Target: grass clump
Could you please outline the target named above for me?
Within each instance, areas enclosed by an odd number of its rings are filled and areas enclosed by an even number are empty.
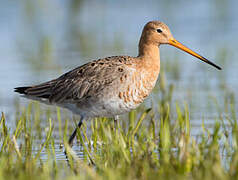
[[[187,106],[181,107],[177,103],[176,108],[176,115],[171,116],[170,108],[170,104],[160,101],[160,110],[161,116],[157,118],[154,115],[154,111],[150,109],[144,110],[143,112],[133,111],[129,114],[129,121],[121,121],[116,129],[114,122],[109,119],[103,118],[98,118],[88,123],[88,128],[84,125],[77,135],[78,143],[75,142],[74,148],[69,147],[67,143],[68,125],[68,121],[63,121],[59,109],[56,117],[49,117],[46,122],[44,130],[41,124],[41,110],[37,104],[30,104],[28,108],[20,113],[16,120],[16,126],[14,130],[7,127],[4,112],[1,116],[0,127],[0,179],[113,179],[224,179],[237,179],[238,175],[237,171],[238,165],[238,129],[236,117],[233,106],[230,107],[233,114],[232,118],[228,120],[229,124],[225,128],[224,119],[218,119],[214,125],[213,129],[207,129],[204,125],[202,135],[196,138],[190,135],[191,129],[189,119],[189,110]],[[64,151],[68,152],[66,158]],[[63,148],[59,145],[63,143]],[[58,124],[58,128],[54,127]]]

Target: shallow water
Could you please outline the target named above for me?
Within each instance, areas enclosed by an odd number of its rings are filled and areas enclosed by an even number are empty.
[[[177,102],[181,104],[188,103],[193,136],[201,132],[202,119],[209,128],[219,116],[215,100],[221,109],[224,117],[230,116],[230,112],[226,112],[225,105],[228,98],[234,94],[234,100],[237,101],[238,77],[237,69],[238,65],[237,41],[238,23],[237,10],[238,2],[234,0],[227,1],[219,0],[210,1],[202,0],[198,2],[189,1],[168,1],[164,0],[159,2],[155,0],[147,1],[121,1],[117,4],[113,1],[63,1],[21,1],[17,2],[7,1],[2,2],[0,6],[0,54],[1,58],[0,75],[1,79],[0,86],[0,110],[6,114],[8,125],[14,126],[15,114],[15,104],[26,106],[29,101],[18,97],[20,96],[12,91],[14,87],[39,83],[54,78],[67,71],[86,62],[102,57],[114,55],[137,55],[137,46],[142,29],[145,23],[150,20],[161,20],[169,26],[175,38],[194,50],[222,66],[223,70],[219,71],[172,47],[165,46],[161,47],[161,65],[166,77],[166,84],[174,84],[173,102],[172,107]],[[158,98],[158,90],[151,95],[144,104],[151,106],[152,98],[155,105]],[[58,149],[57,158],[61,159],[62,152]]]

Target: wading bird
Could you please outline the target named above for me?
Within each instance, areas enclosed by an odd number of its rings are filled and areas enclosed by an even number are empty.
[[[123,56],[114,56],[96,60],[83,65],[72,70],[53,80],[37,85],[15,88],[15,92],[22,93],[24,97],[39,101],[47,104],[56,105],[68,109],[74,113],[80,115],[80,120],[77,127],[69,138],[69,143],[71,146],[74,138],[75,138],[77,130],[82,124],[83,120],[95,117],[114,117],[116,121],[119,115],[130,111],[139,106],[150,93],[155,86],[160,70],[160,54],[159,47],[163,44],[168,44],[176,47],[215,67],[221,71],[221,68],[205,58],[191,50],[176,40],[172,35],[167,25],[159,21],[151,21],[144,26],[139,43],[139,52],[137,57]]]

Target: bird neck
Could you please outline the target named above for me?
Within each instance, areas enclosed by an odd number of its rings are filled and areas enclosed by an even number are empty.
[[[149,43],[140,43],[139,46],[139,55],[137,56],[142,57],[148,57],[153,59],[157,59],[158,61],[159,57],[159,49],[158,45],[153,44]]]
[[[144,61],[144,63],[150,66],[158,66],[159,68],[160,64],[160,53],[158,45],[148,42],[147,42],[142,39],[141,38],[139,45],[139,53],[138,57],[142,60]]]
[[[139,54],[137,58],[138,59],[137,64],[143,82],[143,86],[145,86],[148,91],[147,92],[147,93],[151,92],[151,91],[155,85],[160,71],[160,54],[158,45],[156,45],[148,43],[141,43],[140,41],[139,48]]]
[[[147,85],[151,91],[154,86],[158,77],[160,70],[160,54],[158,45],[152,44],[153,43],[148,43],[141,41],[140,42],[139,47],[138,64],[139,68],[145,79],[145,80],[148,84]]]

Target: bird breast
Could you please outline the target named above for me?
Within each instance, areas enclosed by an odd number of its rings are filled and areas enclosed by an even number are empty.
[[[89,96],[78,103],[78,108],[80,108],[79,114],[82,114],[83,112],[87,112],[87,116],[93,117],[98,116],[111,117],[128,112],[135,108],[139,106],[150,93],[155,85],[159,72],[159,66],[150,66],[150,68],[145,64],[133,62],[134,63],[123,64],[116,66],[115,71],[111,71],[109,76],[108,71],[107,72],[103,79],[103,84],[100,83],[101,88],[97,88],[96,87],[97,91],[93,90],[90,96]],[[137,60],[139,59],[133,59],[130,61]],[[102,79],[99,76],[98,79]]]
[[[144,68],[139,68],[133,69],[135,68],[129,68],[128,70],[121,74],[118,78],[119,79],[116,86],[117,88],[112,91],[117,93],[112,93],[114,95],[110,95],[111,93],[106,93],[109,98],[105,98],[109,100],[106,104],[107,109],[111,109],[110,110],[111,113],[113,109],[115,114],[120,114],[131,111],[133,109],[134,109],[140,105],[150,93],[154,87],[156,83],[159,72],[159,68],[155,69],[153,70],[155,71],[149,71],[148,69]]]

